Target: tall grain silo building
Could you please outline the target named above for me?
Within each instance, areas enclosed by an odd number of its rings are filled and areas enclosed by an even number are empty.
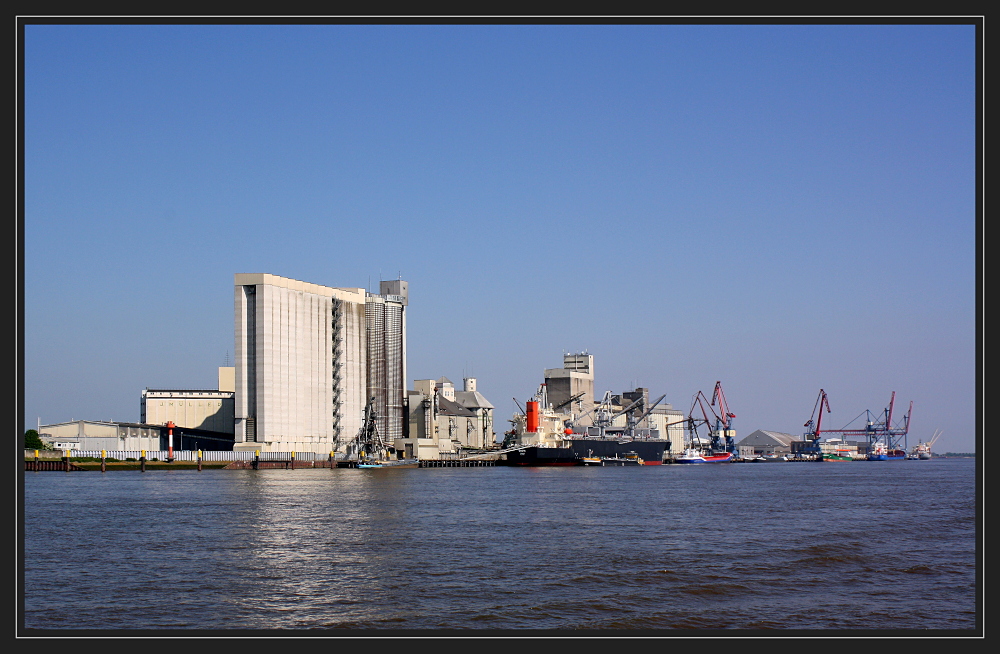
[[[407,282],[399,280],[381,282],[379,295],[358,288],[333,288],[267,274],[235,274],[235,450],[340,452],[362,427],[366,403],[373,402],[382,438],[391,443],[395,434],[403,435],[404,423],[403,401],[405,388]]]

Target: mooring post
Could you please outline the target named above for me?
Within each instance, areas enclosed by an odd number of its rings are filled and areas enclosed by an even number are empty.
[[[199,448],[199,450],[197,450],[197,467],[198,471],[202,471],[202,452]]]
[[[64,450],[64,455],[63,459],[65,472],[70,470],[70,450],[66,449],[68,450]]]
[[[259,465],[260,451],[258,450],[259,451],[255,451],[255,455],[254,459],[252,463],[252,469],[257,470]]]
[[[36,463],[36,465],[39,459],[39,450],[35,449],[37,450],[34,450],[34,459]]]
[[[291,453],[290,461],[291,469],[294,469],[295,457],[295,453],[293,450]],[[288,464],[286,464],[286,469],[288,469]]]
[[[101,450],[101,470],[102,472],[106,472],[106,452],[105,450]]]
[[[141,453],[139,461],[140,461],[140,471],[143,472],[145,471],[146,457],[146,451],[142,449]]]

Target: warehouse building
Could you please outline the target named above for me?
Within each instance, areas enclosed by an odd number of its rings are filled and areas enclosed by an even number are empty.
[[[793,444],[803,441],[800,436],[779,432],[758,429],[736,443],[737,453],[742,457],[746,458],[763,455],[789,455],[793,453]]]
[[[164,451],[168,449],[170,436],[166,425],[110,421],[73,420],[69,422],[38,426],[39,438],[56,450],[109,451]],[[209,430],[188,427],[182,428],[174,426],[173,431],[173,447],[177,450],[233,450],[233,435]]]
[[[234,432],[235,386],[235,367],[219,367],[218,372],[218,388],[213,390],[161,389],[143,389],[141,397],[139,422],[145,424],[164,425],[172,421],[177,427],[204,430],[228,434],[231,440]]]
[[[379,295],[358,288],[333,288],[272,275],[256,274],[235,274],[235,449],[244,450],[318,452],[343,451],[363,426],[365,406],[373,405],[380,434],[388,443],[403,436],[405,421],[406,329],[407,281],[381,281]]]

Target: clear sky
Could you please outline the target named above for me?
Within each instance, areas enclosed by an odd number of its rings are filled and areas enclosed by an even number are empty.
[[[739,438],[759,428],[801,434],[821,387],[829,394],[828,427],[844,427],[867,409],[882,411],[895,390],[897,418],[914,402],[909,445],[943,430],[934,451],[972,451],[977,420],[976,51],[973,25],[312,25],[26,25],[24,47],[24,427],[77,419],[138,421],[142,388],[216,388],[218,369],[234,352],[233,274],[263,272],[329,286],[378,288],[379,278],[408,280],[408,377],[412,379],[475,376],[481,392],[497,407],[497,431],[536,390],[546,368],[561,367],[564,351],[594,354],[597,394],[643,386],[687,414],[694,394],[722,382]]]

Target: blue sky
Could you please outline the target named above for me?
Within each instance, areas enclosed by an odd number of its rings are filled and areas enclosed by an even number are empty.
[[[398,276],[409,281],[409,378],[474,377],[498,411],[498,429],[537,388],[545,368],[560,367],[564,350],[594,354],[598,393],[644,387],[687,413],[694,394],[722,381],[740,436],[761,428],[800,434],[822,387],[833,409],[823,424],[842,427],[866,409],[881,411],[895,390],[898,409],[914,401],[910,445],[943,429],[936,451],[972,451],[976,424],[976,51],[973,25],[370,25],[26,25],[24,46],[24,427],[73,419],[138,420],[142,388],[215,388],[217,368],[233,355],[233,274],[265,272],[330,286],[367,287]]]

